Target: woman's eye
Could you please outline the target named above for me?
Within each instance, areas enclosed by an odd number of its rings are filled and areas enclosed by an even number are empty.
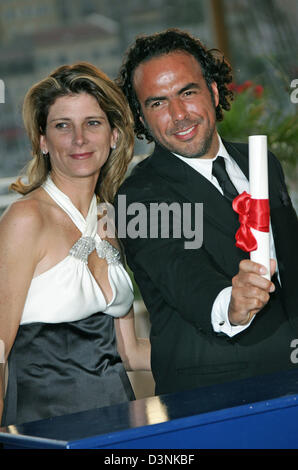
[[[58,129],[66,129],[68,127],[68,123],[64,122],[60,122],[62,123],[57,123],[55,127]]]
[[[92,121],[88,121],[88,125],[91,126],[96,126],[100,125],[100,121],[96,120],[90,120]]]

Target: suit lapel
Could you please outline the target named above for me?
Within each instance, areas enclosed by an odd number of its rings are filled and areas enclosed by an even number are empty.
[[[180,201],[181,197],[187,201],[203,203],[204,220],[207,220],[215,226],[221,231],[224,232],[230,236],[234,236],[239,226],[239,221],[238,216],[233,210],[230,202],[222,196],[220,192],[203,176],[177,157],[166,150],[156,145],[155,151],[151,158],[151,163],[154,167],[154,171],[158,173],[171,187],[173,192],[177,194],[177,200]]]
[[[249,173],[248,154],[248,150],[246,154],[241,153],[234,144],[229,142],[223,141],[223,143],[226,149],[229,154],[236,162],[240,168],[247,178],[248,180],[249,178]]]

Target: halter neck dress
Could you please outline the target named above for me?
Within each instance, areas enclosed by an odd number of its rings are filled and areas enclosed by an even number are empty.
[[[8,381],[1,425],[17,424],[110,405],[135,399],[129,380],[117,351],[114,327],[114,318],[126,315],[130,309],[133,301],[133,289],[131,281],[121,262],[118,250],[105,240],[101,240],[97,232],[97,210],[96,195],[93,196],[86,220],[67,196],[57,188],[49,176],[42,187],[63,210],[83,234],[70,250],[67,257],[45,272],[33,278],[27,296],[18,332],[8,360]],[[112,300],[107,302],[99,285],[88,267],[88,256],[93,250],[108,263],[108,276],[113,295]]]

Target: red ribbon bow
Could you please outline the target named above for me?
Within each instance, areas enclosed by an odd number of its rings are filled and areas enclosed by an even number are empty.
[[[270,215],[269,200],[267,199],[254,199],[250,197],[252,196],[245,191],[233,200],[232,206],[235,212],[239,214],[240,227],[237,232],[235,237],[236,239],[236,246],[245,251],[250,252],[257,249],[257,242],[250,229],[251,228],[264,232],[269,232]]]

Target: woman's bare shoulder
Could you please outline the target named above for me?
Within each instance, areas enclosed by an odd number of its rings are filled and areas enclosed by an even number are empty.
[[[28,195],[21,197],[12,203],[4,212],[0,220],[0,230],[1,232],[9,230],[13,236],[13,234],[29,234],[33,237],[34,232],[40,233],[45,223],[46,203],[43,198],[39,193],[39,189]]]

